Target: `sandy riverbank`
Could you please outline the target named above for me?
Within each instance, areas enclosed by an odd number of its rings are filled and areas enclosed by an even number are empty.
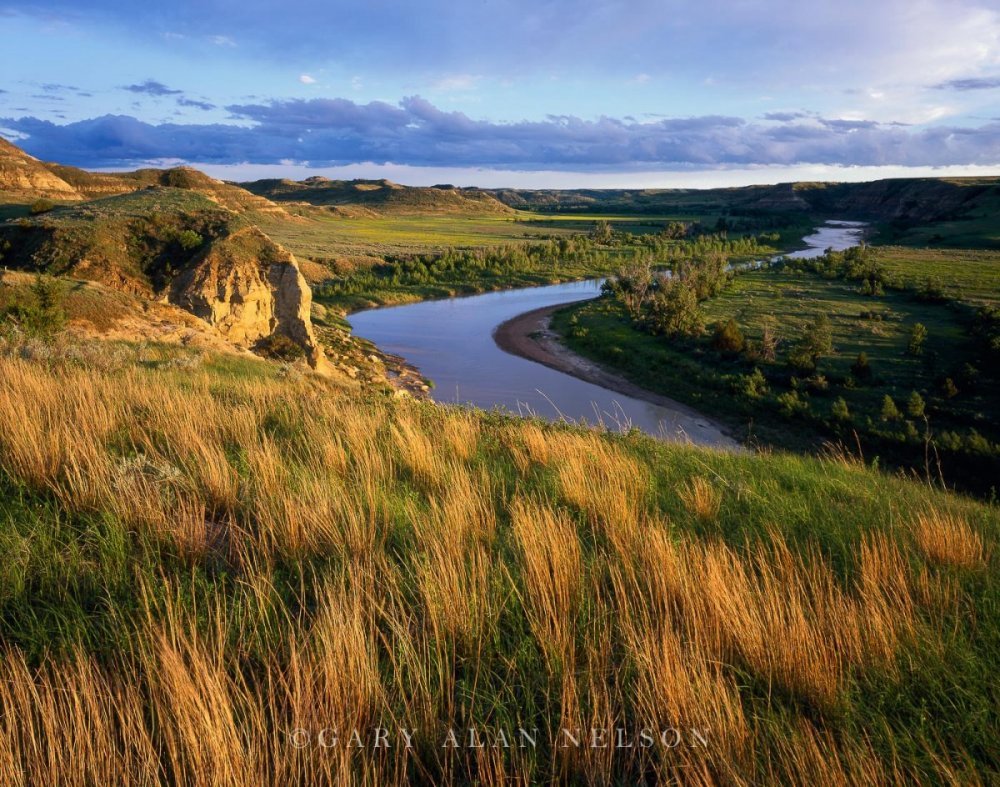
[[[740,448],[739,444],[722,424],[677,401],[645,389],[587,359],[572,352],[563,345],[549,326],[551,314],[567,304],[560,304],[530,311],[515,317],[497,326],[493,335],[497,345],[505,352],[537,362],[556,370],[610,390],[669,409],[674,414],[673,423],[666,426],[674,431],[686,435],[692,442],[726,448]]]

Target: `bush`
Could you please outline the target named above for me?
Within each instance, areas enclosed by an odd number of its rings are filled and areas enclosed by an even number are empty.
[[[900,420],[902,416],[892,397],[887,394],[884,397],[880,416],[883,421],[892,422]]]
[[[853,376],[859,380],[870,380],[872,376],[872,371],[867,354],[861,351],[851,369]]]
[[[29,210],[32,215],[36,215],[48,212],[54,209],[56,205],[52,200],[41,198],[36,200],[30,205]]]
[[[913,418],[922,418],[925,414],[925,402],[922,396],[917,391],[913,391],[910,396],[907,403],[907,414]]]
[[[852,418],[847,404],[843,397],[838,397],[834,402],[832,408],[832,415],[835,420],[841,422],[848,422]]]
[[[713,347],[720,352],[737,354],[742,351],[746,344],[743,333],[734,319],[730,318],[727,322],[717,324],[712,341]]]
[[[4,314],[14,322],[27,337],[48,341],[64,328],[66,321],[66,315],[63,305],[65,290],[62,283],[54,277],[39,273],[29,291],[30,297],[27,301],[21,299],[5,309]]]
[[[186,251],[190,251],[202,245],[203,241],[203,237],[192,230],[188,229],[179,232],[176,239],[181,248]]]
[[[913,356],[918,356],[922,354],[923,350],[923,346],[927,337],[927,329],[923,324],[918,322],[913,325],[911,329],[907,350],[907,354]]]
[[[736,387],[737,392],[742,394],[750,399],[759,399],[768,393],[768,389],[767,380],[759,368],[754,368],[753,372],[748,375],[741,375],[738,379]]]
[[[287,362],[293,362],[306,356],[304,349],[285,334],[273,334],[258,341],[255,346],[256,351],[267,357]]]
[[[791,391],[780,394],[777,399],[782,414],[790,417],[799,414],[808,414],[810,409],[808,399],[800,398],[797,391]]]

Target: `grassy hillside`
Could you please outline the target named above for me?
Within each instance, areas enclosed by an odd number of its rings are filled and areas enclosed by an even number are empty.
[[[279,202],[302,202],[317,206],[366,208],[381,214],[463,213],[468,214],[511,214],[512,210],[488,193],[475,189],[459,189],[449,185],[444,185],[427,188],[405,186],[386,180],[331,180],[321,177],[313,177],[300,182],[285,180],[262,180],[239,184],[243,188],[260,196]]]
[[[173,272],[181,269],[213,240],[233,233],[246,224],[245,220],[226,210],[205,196],[187,189],[155,188],[54,209],[36,216],[23,217],[0,224],[0,239],[9,244],[3,254],[7,265],[45,271],[56,275],[77,274],[136,292],[161,290]]]
[[[1000,650],[997,510],[847,461],[726,454],[434,406],[345,396],[318,378],[282,379],[263,361],[218,367],[38,365],[8,357],[0,359],[0,541],[6,558],[1,576],[0,773],[4,782],[108,783],[114,781],[240,784],[386,782],[635,781],[867,783],[990,781],[1000,775],[994,669]],[[620,734],[631,749],[587,746],[595,734],[609,742]],[[389,730],[391,748],[374,748],[377,727]],[[470,728],[488,745],[468,747]]]
[[[906,245],[1000,249],[1000,178],[975,178],[951,178],[891,179],[862,183],[797,183],[717,189],[575,190],[548,191],[504,190],[494,192],[498,199],[514,208],[549,213],[583,215],[611,212],[636,215],[653,214],[694,217],[740,217],[753,220],[792,221],[801,216],[867,220],[877,224],[876,242]]]

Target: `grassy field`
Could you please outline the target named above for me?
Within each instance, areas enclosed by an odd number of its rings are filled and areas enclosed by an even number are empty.
[[[840,459],[722,453],[412,402],[346,396],[318,378],[286,379],[264,361],[94,368],[0,357],[0,636],[0,779],[6,784],[183,783],[244,784],[635,782],[872,784],[993,781],[1000,776],[995,668],[1000,653],[997,509]],[[376,747],[379,727],[388,731],[390,748]],[[470,728],[486,746],[469,747]]]
[[[865,441],[869,453],[927,470],[923,436],[927,428],[922,418],[908,418],[904,408],[915,391],[924,400],[931,429],[970,437],[975,433],[993,441],[1000,441],[1000,394],[992,366],[983,364],[980,351],[967,334],[970,312],[959,305],[923,302],[908,293],[892,291],[877,299],[860,294],[854,282],[827,279],[808,272],[764,270],[738,275],[728,289],[703,304],[704,319],[711,326],[734,318],[749,341],[760,341],[765,324],[770,324],[782,345],[774,363],[715,351],[709,334],[697,340],[671,339],[638,331],[620,304],[608,298],[559,311],[552,322],[573,350],[618,369],[642,386],[690,404],[733,425],[741,436],[788,448],[815,449],[827,440],[856,441],[855,432],[873,437]],[[784,366],[783,356],[821,314],[830,319],[834,351],[820,359],[818,371],[808,379],[795,380]],[[919,322],[928,330],[926,344],[920,355],[907,354],[912,327]],[[851,370],[861,352],[868,354],[872,375],[869,381],[856,380]],[[942,390],[941,379],[969,379],[971,365],[978,378],[960,386],[958,396]],[[904,416],[890,424],[883,417],[884,397],[890,396]],[[755,367],[765,372],[761,392],[745,393]],[[781,396],[792,393],[805,404],[791,414]],[[909,442],[895,447],[882,438],[908,430]],[[978,469],[981,492],[996,482],[982,465]],[[847,406],[850,417],[837,419],[833,408],[840,398]]]
[[[957,248],[939,249],[892,247],[878,247],[878,260],[891,272],[899,276],[905,284],[918,286],[928,279],[934,279],[939,283],[948,297],[974,304],[1000,304],[1000,252]]]
[[[317,210],[311,210],[294,222],[274,217],[262,217],[258,223],[273,238],[298,256],[320,260],[341,258],[367,260],[380,260],[386,256],[441,251],[447,248],[467,248],[506,244],[512,242],[575,234],[576,228],[535,227],[529,222],[514,221],[514,217],[501,214],[468,215],[454,214],[346,217]]]

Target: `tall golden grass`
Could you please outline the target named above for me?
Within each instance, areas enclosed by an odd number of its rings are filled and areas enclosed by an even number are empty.
[[[857,570],[847,580],[817,547],[795,548],[777,528],[740,542],[695,538],[658,511],[651,468],[601,436],[514,422],[488,424],[474,414],[405,403],[350,400],[310,378],[297,382],[219,380],[202,371],[178,380],[141,369],[111,374],[45,369],[15,360],[0,360],[0,471],[34,493],[54,499],[66,515],[104,512],[130,540],[140,539],[188,568],[141,581],[139,614],[120,613],[128,645],[112,653],[72,652],[31,664],[15,645],[0,652],[0,784],[305,784],[616,782],[886,784],[912,776],[864,739],[840,737],[836,725],[853,676],[873,669],[892,681],[898,654],[920,625],[920,606],[935,578],[917,571],[904,547],[875,532],[857,542]],[[927,515],[913,525],[918,550],[933,561],[971,567],[986,559],[980,537],[953,518]],[[512,730],[523,710],[527,727],[544,720],[539,749],[442,747],[448,729]],[[619,728],[682,729],[684,745],[621,748],[560,746],[566,736]],[[680,491],[686,508],[704,522],[716,522],[726,492],[695,476]],[[223,565],[234,582],[213,596],[196,589],[196,568]],[[790,710],[765,719],[750,697],[755,690]],[[369,732],[377,726],[392,731],[392,747],[372,747]],[[485,450],[512,475],[491,474],[479,458]],[[368,736],[362,749],[346,745],[354,728]],[[399,729],[414,730],[414,748],[403,747]]]

